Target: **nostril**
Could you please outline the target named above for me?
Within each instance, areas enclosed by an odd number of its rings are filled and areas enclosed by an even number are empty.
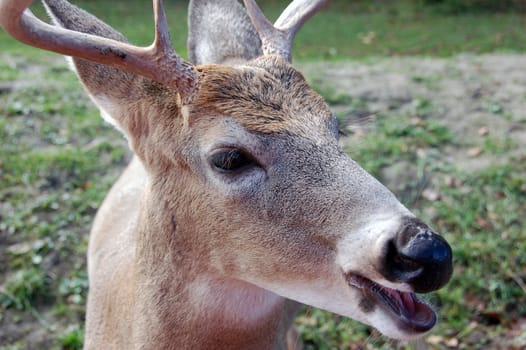
[[[415,219],[410,219],[407,223],[394,239],[388,243],[385,264],[385,277],[393,281],[409,283],[416,292],[427,292],[435,290],[443,286],[450,279],[452,272],[452,251],[445,239],[435,233],[426,225],[420,221]]]
[[[406,272],[417,271],[421,269],[422,265],[417,261],[397,252],[397,253],[393,254],[393,262],[398,266],[399,266],[400,271]]]
[[[399,253],[407,259],[423,264],[435,263],[439,263],[443,261],[446,261],[451,258],[451,249],[445,240],[440,236],[426,229],[421,229],[423,230],[414,236],[404,245],[397,245],[398,247]]]
[[[421,263],[415,260],[400,253],[393,241],[390,241],[388,245],[386,257],[386,267],[387,275],[388,279],[398,282],[407,282],[413,278],[417,276],[422,272],[423,268]]]

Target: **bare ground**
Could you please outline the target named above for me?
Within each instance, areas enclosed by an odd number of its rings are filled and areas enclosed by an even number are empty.
[[[460,168],[471,171],[485,167],[490,163],[498,163],[503,157],[491,153],[477,154],[475,148],[480,146],[481,138],[490,135],[496,138],[510,138],[517,146],[510,155],[524,154],[526,143],[526,56],[507,54],[477,55],[461,55],[449,59],[427,58],[397,58],[381,59],[367,63],[347,62],[326,64],[320,63],[304,65],[303,72],[317,85],[365,102],[367,108],[366,115],[375,115],[381,113],[414,113],[415,104],[425,100],[431,103],[433,117],[445,124],[459,141],[462,147],[446,148],[444,155]],[[349,111],[351,128],[354,121],[353,116],[354,111]]]

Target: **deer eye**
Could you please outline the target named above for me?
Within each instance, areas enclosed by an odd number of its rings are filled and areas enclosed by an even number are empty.
[[[232,149],[225,151],[219,152],[211,156],[209,161],[214,168],[219,171],[224,172],[233,172],[250,166],[255,165],[255,162],[252,157],[251,157],[242,151],[237,149]]]

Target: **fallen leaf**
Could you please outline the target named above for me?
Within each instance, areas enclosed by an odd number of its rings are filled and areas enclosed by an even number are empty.
[[[482,149],[479,147],[474,147],[469,149],[468,148],[467,155],[470,157],[475,157],[479,156],[482,152]]]
[[[486,126],[484,126],[478,129],[478,135],[481,136],[485,136],[489,134],[489,128]]]
[[[22,255],[27,253],[30,252],[32,247],[31,242],[22,242],[20,243],[14,244],[8,247],[7,250],[10,253],[14,255]]]
[[[427,155],[427,151],[425,149],[421,148],[417,148],[416,153],[419,158],[423,158]]]
[[[416,126],[420,126],[422,123],[422,119],[420,117],[416,116],[412,118],[411,119],[410,121],[412,125]]]
[[[432,345],[437,345],[445,342],[445,337],[437,335],[432,335],[428,337],[427,337],[425,341],[429,344]]]
[[[445,185],[449,187],[456,188],[462,186],[462,181],[456,178],[449,175],[447,175],[446,177],[445,175],[444,181]]]
[[[477,224],[482,228],[489,230],[492,230],[493,228],[493,226],[490,221],[486,219],[479,216],[476,219]]]
[[[456,338],[449,338],[445,343],[446,346],[452,348],[456,348],[459,344],[459,340]]]
[[[429,200],[434,201],[440,199],[440,194],[438,191],[431,189],[424,189],[422,193],[422,197]]]

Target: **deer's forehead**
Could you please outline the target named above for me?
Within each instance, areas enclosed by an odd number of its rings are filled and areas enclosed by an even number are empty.
[[[198,95],[194,100],[192,107],[194,115],[226,115],[235,119],[244,127],[250,131],[268,134],[281,132],[304,133],[314,129],[325,128],[332,115],[327,105],[322,98],[309,87],[301,74],[288,65],[278,66],[274,65],[271,70],[258,66],[231,67],[221,66],[204,66],[200,68],[201,75]]]

